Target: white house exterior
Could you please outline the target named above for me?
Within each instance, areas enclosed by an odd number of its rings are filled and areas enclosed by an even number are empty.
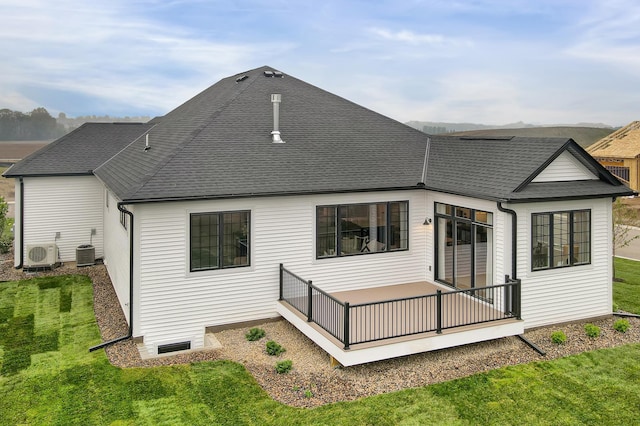
[[[611,203],[614,197],[633,194],[571,140],[508,138],[470,140],[426,135],[265,66],[224,80],[170,113],[143,126],[87,125],[14,166],[4,175],[16,178],[16,267],[28,267],[26,249],[33,244],[55,243],[62,262],[74,261],[76,246],[91,243],[106,265],[132,334],[149,354],[204,347],[206,330],[284,316],[344,365],[348,365],[521,333],[526,328],[611,314]],[[459,291],[466,301],[505,313],[497,322],[462,323],[478,326],[418,334],[409,342],[392,338],[372,345],[337,346],[335,339],[302,318],[281,298],[280,265],[329,294],[409,283],[433,283],[441,291]],[[107,146],[99,156],[76,154],[73,162],[48,169],[56,159],[94,145]],[[278,122],[271,115],[270,93],[282,93]],[[503,285],[490,296],[477,289]]]

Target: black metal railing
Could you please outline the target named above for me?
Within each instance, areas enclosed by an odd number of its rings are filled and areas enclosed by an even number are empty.
[[[314,322],[334,337],[343,343],[345,349],[349,349],[350,345],[376,341],[430,332],[440,333],[447,329],[514,318],[521,319],[520,308],[520,280],[515,280],[505,277],[505,284],[479,288],[443,292],[439,290],[434,294],[356,304],[340,301],[313,285],[311,281],[305,280],[285,269],[281,263],[280,268],[280,300],[284,300],[305,316],[309,322]]]

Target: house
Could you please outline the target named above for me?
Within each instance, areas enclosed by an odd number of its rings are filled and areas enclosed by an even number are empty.
[[[606,315],[612,312],[612,199],[633,193],[571,139],[502,137],[481,139],[428,135],[267,66],[225,78],[164,116],[146,124],[88,124],[10,168],[4,175],[16,179],[16,267],[29,267],[31,250],[56,248],[61,261],[75,261],[74,247],[91,243],[106,265],[133,335],[142,351],[152,356],[208,346],[208,332],[283,316],[345,366],[517,334],[527,328]]]
[[[598,141],[587,148],[587,151],[602,165],[620,180],[636,192],[640,191],[640,121],[634,121]]]

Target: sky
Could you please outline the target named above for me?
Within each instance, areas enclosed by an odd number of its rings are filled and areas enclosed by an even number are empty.
[[[474,122],[495,125],[520,122],[541,124],[602,123],[618,127],[640,118],[640,0],[343,0],[95,0],[89,1],[0,0],[0,107],[27,112],[43,106],[55,117],[60,111],[73,118],[80,115],[153,116],[165,114],[224,77],[267,65],[400,121]]]

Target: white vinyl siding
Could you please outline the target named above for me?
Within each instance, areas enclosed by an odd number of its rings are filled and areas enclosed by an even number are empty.
[[[129,281],[130,277],[129,258],[130,254],[129,245],[129,229],[125,229],[120,222],[120,211],[117,206],[118,200],[110,194],[111,201],[108,207],[104,206],[104,225],[105,229],[104,248],[104,262],[126,318],[129,320]],[[129,210],[136,211],[132,206],[124,206]]]
[[[205,327],[240,322],[277,316],[276,307],[279,284],[279,263],[303,278],[313,280],[314,284],[330,292],[426,280],[426,232],[423,223],[426,216],[424,191],[372,193],[284,197],[139,205],[136,211],[136,224],[139,228],[141,249],[140,262],[140,331],[148,350],[154,353],[158,342],[193,340],[193,347],[202,347]],[[315,249],[316,209],[317,205],[398,201],[409,200],[409,250],[340,258],[316,259]],[[245,210],[251,212],[251,235],[252,259],[249,267],[220,270],[189,272],[188,228],[190,213]]]
[[[552,202],[511,206],[518,212],[518,277],[522,279],[522,316],[527,328],[610,314],[612,301],[611,296],[611,198],[604,198],[595,200]],[[566,210],[586,210],[591,209],[591,264],[547,270],[531,271],[531,265],[531,214],[540,212]]]
[[[565,151],[554,160],[539,174],[534,178],[532,182],[555,182],[564,181],[587,180],[595,180],[598,178],[581,163],[570,153]]]
[[[69,177],[30,177],[24,178],[24,195],[25,199],[24,216],[24,248],[26,257],[26,246],[31,244],[54,243],[58,245],[61,260],[67,262],[76,260],[76,248],[81,245],[90,243],[95,246],[96,257],[103,257],[103,207],[104,201],[102,184],[93,176],[71,176]],[[96,229],[96,235],[91,236],[91,229]],[[54,238],[59,231],[60,237]]]

